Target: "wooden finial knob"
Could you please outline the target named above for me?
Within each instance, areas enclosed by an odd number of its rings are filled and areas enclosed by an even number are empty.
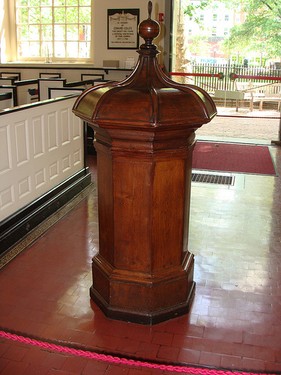
[[[154,38],[155,38],[159,35],[160,29],[159,23],[156,21],[151,19],[152,7],[152,3],[150,0],[148,3],[148,15],[149,15],[148,19],[141,22],[139,26],[139,35],[145,40],[146,44],[147,45],[151,45]]]

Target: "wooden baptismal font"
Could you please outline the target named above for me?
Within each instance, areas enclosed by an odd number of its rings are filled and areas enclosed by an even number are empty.
[[[93,282],[90,292],[91,297],[107,316],[111,318],[146,324],[153,324],[188,312],[194,295],[195,285],[193,279],[194,257],[188,250],[188,238],[192,153],[195,143],[195,130],[212,119],[216,113],[215,105],[207,93],[195,86],[179,84],[171,80],[161,69],[157,60],[158,51],[152,40],[159,35],[159,24],[151,18],[152,3],[148,3],[149,18],[139,24],[139,34],[146,42],[139,48],[139,60],[132,74],[125,81],[108,83],[90,88],[79,96],[73,108],[74,113],[88,123],[95,131],[95,146],[97,153],[98,208],[99,216],[99,253],[94,257],[92,266]]]

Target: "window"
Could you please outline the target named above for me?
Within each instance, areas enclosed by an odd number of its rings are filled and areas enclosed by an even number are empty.
[[[229,21],[229,15],[227,14],[225,14],[225,21]]]
[[[218,19],[218,15],[217,14],[213,14],[213,21],[215,21],[215,23]]]
[[[91,0],[16,0],[17,45],[18,53],[18,60],[24,60],[29,59],[38,60],[43,59],[47,62],[54,60],[88,60],[91,56]]]

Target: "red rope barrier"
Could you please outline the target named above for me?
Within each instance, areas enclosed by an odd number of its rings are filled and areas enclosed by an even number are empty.
[[[171,72],[170,75],[173,76],[191,76],[208,77],[216,77],[220,78],[221,77],[221,73],[189,73],[175,72]]]
[[[0,338],[34,346],[44,349],[64,354],[69,354],[75,356],[121,365],[125,365],[146,368],[156,369],[164,371],[183,373],[193,375],[269,375],[264,373],[256,373],[236,371],[202,368],[172,365],[164,364],[160,364],[138,360],[124,358],[110,355],[97,353],[87,350],[71,348],[69,347],[27,337],[3,331],[0,331]],[[271,373],[271,375],[279,375],[276,373]]]
[[[280,81],[281,81],[281,77],[266,76],[260,75],[245,75],[233,73],[232,72],[231,79],[234,79],[232,80],[239,78],[250,79],[263,80]]]
[[[251,79],[262,80],[281,81],[281,77],[277,77],[260,75],[245,75],[233,73],[231,73],[230,77],[233,81],[234,80],[238,78]],[[186,72],[188,73],[180,72],[170,72],[171,77],[172,76],[184,76],[182,77],[189,76],[208,77],[216,77],[221,79],[224,78],[223,73],[198,73]]]

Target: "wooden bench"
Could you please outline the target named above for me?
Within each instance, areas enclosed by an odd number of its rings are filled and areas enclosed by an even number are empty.
[[[277,108],[278,112],[280,110],[281,96],[281,83],[273,83],[275,84],[270,84],[258,87],[253,94],[251,99],[252,105],[252,110],[253,108],[253,104],[257,102],[258,104],[259,102],[259,110],[261,111],[263,108],[263,103],[266,102],[272,102],[277,103]]]
[[[244,96],[244,99],[248,99],[250,103],[250,110],[253,111],[254,107],[254,103],[259,103],[259,110],[263,110],[263,102],[275,102],[278,106],[278,110],[280,110],[281,96],[281,83],[272,83],[268,84],[252,82],[236,82],[237,91],[243,92]]]
[[[236,104],[236,111],[238,111],[239,105],[239,101],[244,99],[244,95],[243,92],[239,91],[223,90],[215,90],[214,97],[219,99],[223,99],[226,105],[226,100],[235,100]]]

